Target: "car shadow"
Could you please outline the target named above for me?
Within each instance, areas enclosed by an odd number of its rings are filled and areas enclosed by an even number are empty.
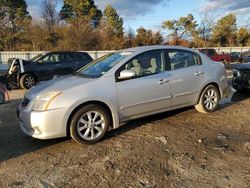
[[[16,109],[21,100],[20,99],[16,100],[11,100],[11,102],[6,104],[0,105],[0,162],[1,162],[24,155],[25,154],[29,153],[54,145],[64,142],[69,140],[71,138],[63,138],[47,140],[42,140],[35,139],[25,135],[20,129],[18,123],[16,116]],[[124,125],[117,129],[109,131],[104,140],[108,140],[112,138],[120,135],[142,126],[149,126],[153,122],[174,116],[182,113],[188,110],[192,110],[194,107],[186,107],[188,108],[183,108],[154,115],[130,121]],[[238,92],[234,92],[228,102],[220,105],[220,110],[230,105],[241,101],[249,98],[249,95],[243,95]]]
[[[117,129],[109,131],[107,135],[104,139],[109,139],[113,137],[117,136],[130,131],[146,124],[149,124],[158,120],[160,120],[173,116],[177,115],[184,112],[188,110],[194,109],[195,108],[191,106],[191,107],[182,108],[180,109],[166,112],[150,116],[134,120],[128,122],[124,125]],[[244,94],[238,93],[240,92],[233,91],[229,97],[221,102],[221,103],[218,110],[224,109],[225,108],[231,105],[244,100],[250,97],[250,95]]]
[[[219,109],[217,110],[221,110],[228,107],[229,106],[242,101],[248,99],[250,96],[250,92],[248,95],[247,93],[245,94],[239,92],[234,90],[233,88],[229,96],[227,97],[229,98],[226,98],[220,101]]]
[[[186,111],[189,110],[193,109],[193,107],[186,107],[176,110],[174,110],[153,115],[141,118],[134,120],[132,120],[126,123],[117,129],[112,130],[108,132],[106,138],[105,136],[104,140],[107,140],[125,133],[144,125],[151,125],[149,124],[158,120],[162,120],[169,117],[177,115]]]
[[[43,141],[35,139],[25,135],[22,132],[19,127],[18,120],[16,117],[16,109],[20,101],[21,100],[11,100],[11,102],[9,103],[4,104],[0,105],[0,163],[7,160],[18,157],[19,156],[41,149],[68,140],[68,138],[64,138],[48,140],[43,140]]]

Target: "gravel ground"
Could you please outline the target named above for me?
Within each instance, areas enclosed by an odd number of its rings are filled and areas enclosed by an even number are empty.
[[[223,101],[219,110],[211,114],[203,114],[196,112],[194,108],[186,108],[149,117],[130,122],[116,130],[109,132],[104,140],[94,145],[80,145],[69,139],[37,140],[24,135],[19,128],[15,114],[15,110],[24,93],[21,89],[10,92],[12,102],[0,106],[0,187],[117,187],[214,187],[250,187],[250,121],[249,117],[250,111],[250,98],[236,92],[228,99]]]

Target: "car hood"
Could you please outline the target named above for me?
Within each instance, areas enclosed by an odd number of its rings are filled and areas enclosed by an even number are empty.
[[[56,91],[64,91],[80,85],[88,83],[95,80],[96,79],[86,78],[76,75],[68,75],[70,76],[59,77],[48,81],[42,82],[28,90],[25,96],[31,100],[34,100],[42,94],[47,92]]]
[[[248,63],[238,64],[234,66],[234,69],[241,70],[250,70],[250,62]]]

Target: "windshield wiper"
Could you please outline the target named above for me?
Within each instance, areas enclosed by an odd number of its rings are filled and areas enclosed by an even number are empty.
[[[80,73],[76,73],[75,75],[86,78],[98,78],[98,76],[93,76]]]

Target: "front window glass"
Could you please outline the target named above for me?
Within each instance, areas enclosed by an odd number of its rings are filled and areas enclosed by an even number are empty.
[[[208,51],[208,56],[215,56],[216,54],[215,50],[212,49]]]
[[[43,56],[42,52],[41,54],[39,54],[30,59],[31,60],[28,60],[33,62],[37,60],[42,56]]]
[[[51,54],[46,56],[42,59],[38,61],[41,63],[56,63],[60,61],[60,55],[58,54]]]
[[[103,75],[113,67],[121,61],[132,53],[133,52],[117,52],[115,53],[111,53],[98,59],[94,61],[88,65],[84,67],[78,71],[78,74],[86,77],[95,78],[101,77]]]
[[[137,77],[141,77],[143,76],[155,74],[161,72],[165,70],[165,65],[163,59],[164,59],[163,54],[163,50],[153,50],[155,51],[151,51],[143,53],[137,56],[128,62],[125,66],[125,70],[131,70],[135,72],[136,76]]]

